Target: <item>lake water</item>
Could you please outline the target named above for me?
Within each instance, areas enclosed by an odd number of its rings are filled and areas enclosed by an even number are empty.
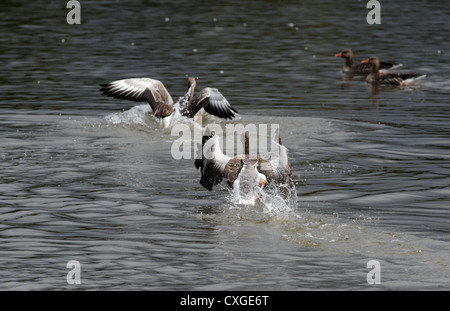
[[[381,2],[381,25],[368,25],[366,1],[228,1],[90,1],[81,1],[81,24],[68,25],[66,1],[3,1],[0,13],[1,44],[0,107],[0,290],[49,290],[68,289],[113,290],[450,290],[450,40],[449,6],[447,1]],[[217,87],[240,113],[235,121],[205,118],[224,127],[228,124],[278,124],[289,154],[297,195],[295,206],[284,206],[274,201],[261,208],[234,204],[225,185],[208,192],[199,184],[200,176],[191,159],[175,160],[170,149],[177,137],[148,114],[148,104],[115,100],[101,95],[98,84],[131,77],[150,77],[162,81],[176,100],[186,92],[186,76],[198,77],[198,87]],[[343,60],[333,56],[344,48],[353,48],[357,62],[372,55],[404,64],[398,71],[420,71],[428,76],[412,87],[371,89],[362,78],[346,79],[341,72]],[[81,284],[68,284],[66,277],[71,270],[66,266],[71,259],[81,263]],[[369,260],[379,261],[381,284],[369,285],[367,280]]]

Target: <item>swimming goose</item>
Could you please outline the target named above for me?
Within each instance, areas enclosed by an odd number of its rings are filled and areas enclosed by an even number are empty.
[[[168,126],[173,115],[176,109],[172,98],[162,82],[158,80],[149,78],[130,78],[115,81],[105,84],[100,84],[102,94],[119,99],[124,99],[139,102],[147,101],[152,109],[154,116],[159,119],[162,119],[162,127]],[[191,76],[188,80],[188,86],[189,98],[187,104],[180,107],[180,114],[191,119],[203,108],[208,113],[221,118],[228,119],[234,118],[237,110],[233,108],[222,94],[215,88],[206,87],[194,96],[194,92],[196,85],[196,79]]]
[[[427,76],[419,73],[390,73],[380,74],[379,69],[380,71],[380,63],[378,58],[374,56],[362,61],[362,64],[366,64],[370,66],[371,70],[370,74],[367,77],[366,82],[379,85],[388,85],[399,86],[403,85],[405,86],[419,79],[426,77]]]
[[[346,62],[343,68],[343,73],[357,75],[366,75],[370,74],[371,69],[369,65],[365,64],[354,64],[354,55],[351,49],[345,49],[337,54],[335,54],[336,57],[340,57],[345,58]],[[383,72],[397,68],[403,65],[393,62],[380,62],[380,68]]]

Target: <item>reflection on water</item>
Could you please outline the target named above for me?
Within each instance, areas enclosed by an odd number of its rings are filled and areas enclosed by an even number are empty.
[[[447,18],[443,2],[382,3],[382,24],[376,26],[365,23],[365,4],[316,1],[309,3],[265,1],[215,5],[202,1],[82,2],[82,25],[65,24],[66,8],[55,0],[44,6],[36,2],[24,3],[7,1],[3,6],[1,45],[7,47],[0,56],[6,74],[0,76],[1,101],[0,164],[0,289],[75,289],[66,282],[68,260],[81,262],[82,289],[194,290],[401,289],[446,289],[449,285],[449,155],[450,111],[448,107],[450,68]],[[200,176],[191,159],[173,160],[170,147],[178,137],[148,114],[148,105],[102,97],[98,84],[129,77],[151,77],[162,81],[173,94],[183,95],[186,76],[196,76],[203,87],[217,87],[239,112],[239,118],[229,122],[204,115],[202,126],[212,121],[225,128],[227,124],[278,124],[289,155],[297,193],[296,204],[283,202],[276,196],[262,196],[261,204],[252,207],[234,204],[226,184],[207,192],[199,183]],[[415,86],[400,89],[371,87],[361,78],[348,79],[341,74],[342,62],[333,55],[344,48],[352,48],[358,57],[364,58],[374,54],[403,63],[402,71],[420,71],[428,75]],[[372,259],[381,261],[382,284],[376,288],[366,283],[366,263]],[[191,129],[199,125],[193,121],[177,120]]]

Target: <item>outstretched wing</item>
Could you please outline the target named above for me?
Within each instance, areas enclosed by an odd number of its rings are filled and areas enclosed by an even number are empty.
[[[102,94],[119,99],[129,100],[139,102],[147,101],[150,105],[154,113],[159,112],[158,117],[164,116],[162,112],[172,106],[173,102],[172,98],[162,83],[158,80],[147,78],[132,78],[128,79],[124,79],[115,81],[105,84],[100,84]]]
[[[221,118],[227,119],[231,119],[235,117],[235,113],[238,111],[232,107],[224,96],[215,88],[204,88],[194,97],[188,109],[192,118],[202,107],[208,113]]]
[[[205,188],[210,191],[211,191],[213,187],[221,182],[224,176],[224,169],[230,158],[221,152],[218,140],[218,136],[210,135],[212,136],[203,136],[202,147],[202,159],[196,159],[194,163],[196,168],[199,169],[200,167],[201,175],[200,184]]]

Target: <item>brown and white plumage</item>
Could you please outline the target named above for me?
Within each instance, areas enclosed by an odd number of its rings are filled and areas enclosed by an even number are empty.
[[[219,141],[219,137],[213,134],[203,136],[202,147],[202,154],[201,158],[195,160],[195,167],[201,171],[201,175],[200,184],[208,190],[211,191],[214,186],[222,182],[223,178],[227,180],[230,187],[234,189],[238,186],[241,197],[249,189],[256,187],[257,181],[261,181],[260,188],[265,184],[272,184],[276,186],[280,189],[280,193],[287,199],[294,189],[287,151],[287,147],[282,146],[278,128],[273,137],[273,142],[278,148],[278,153],[274,159],[268,160],[259,156],[251,156],[249,151],[249,132],[245,133],[244,137],[245,153],[231,157],[226,156],[220,149]]]
[[[358,75],[366,75],[370,74],[371,70],[370,66],[368,64],[360,63],[354,64],[354,55],[351,49],[345,49],[340,52],[334,55],[345,59],[346,61],[342,71],[347,74]],[[380,70],[383,70],[384,72],[400,67],[402,65],[392,61],[385,61],[380,63]]]
[[[102,94],[119,99],[129,100],[139,102],[148,102],[152,110],[155,117],[163,120],[163,127],[169,124],[171,117],[176,109],[174,102],[170,94],[162,83],[158,80],[147,78],[131,78],[111,82],[106,84],[100,84]],[[208,113],[221,118],[230,119],[234,118],[237,111],[233,108],[222,94],[215,88],[204,88],[198,94],[194,95],[196,84],[195,78],[188,78],[188,85],[189,99],[186,105],[180,106],[180,111],[181,115],[192,118],[203,108]]]
[[[292,174],[289,161],[288,154],[288,149],[282,144],[279,129],[276,129],[275,133],[272,138],[272,142],[278,149],[278,155],[271,162],[276,178],[275,183],[277,186],[278,191],[284,199],[294,198],[296,195],[294,183],[292,178]]]
[[[366,81],[369,83],[378,85],[405,86],[417,80],[425,77],[425,75],[418,73],[390,73],[380,74],[380,64],[379,59],[375,56],[373,56],[361,62],[364,64],[368,64],[370,66],[371,70],[370,74],[367,77]]]
[[[232,187],[239,176],[242,170],[246,166],[254,166],[259,173],[264,175],[267,182],[272,182],[276,179],[270,161],[267,160],[260,157],[251,157],[249,153],[249,133],[245,132],[245,154],[237,155],[233,157],[229,157],[222,152],[219,143],[219,137],[213,133],[210,135],[204,135],[203,137],[201,151],[201,158],[195,160],[195,168],[200,169],[201,175],[200,184],[208,190],[211,191],[214,186],[222,182],[223,178],[227,180],[229,185]]]

